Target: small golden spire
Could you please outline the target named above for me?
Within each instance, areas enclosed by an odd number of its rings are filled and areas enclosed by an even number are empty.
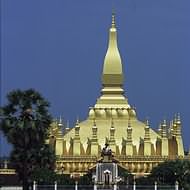
[[[131,121],[129,117],[128,122],[128,128],[131,128]]]
[[[146,126],[149,126],[149,120],[147,118],[146,122]]]
[[[145,124],[145,129],[144,127],[145,131],[144,141],[150,141],[150,126],[148,118],[147,117]]]
[[[77,119],[75,127],[75,139],[77,137],[78,139],[79,135],[80,128],[79,123],[79,119]]]
[[[93,118],[93,125],[96,126],[96,118]]]
[[[171,120],[169,124],[168,133],[170,133],[171,136],[173,133],[173,120]]]
[[[130,119],[128,121],[127,134],[127,141],[128,143],[132,143],[132,131]]]
[[[111,121],[111,128],[114,128],[114,120],[112,116]]]
[[[181,124],[181,120],[180,113],[178,113],[177,116],[177,124]]]
[[[158,134],[161,135],[162,131],[162,127],[161,122],[158,127]]]
[[[65,134],[69,132],[70,129],[69,124],[69,120],[67,120],[67,122],[66,127],[64,132]]]
[[[150,126],[148,116],[145,122],[146,128],[149,128]]]
[[[175,114],[174,117],[174,122],[176,125],[177,121],[177,114]]]
[[[114,134],[115,136],[115,131],[113,117],[111,121],[110,135],[110,142],[114,142],[115,141]]]
[[[97,142],[97,130],[98,130],[96,126],[95,119],[94,120],[94,125],[92,127],[92,138],[93,142]]]
[[[57,125],[58,124],[58,120],[59,119],[55,118],[54,121]]]
[[[161,136],[165,138],[166,136],[167,138],[167,123],[166,119],[164,119],[161,125],[162,129],[162,132]]]
[[[173,120],[171,120],[170,122],[170,126],[172,129],[173,125]]]
[[[80,124],[79,123],[79,116],[77,116],[76,125]]]
[[[58,124],[58,126],[62,127],[63,126],[62,117],[60,116]]]
[[[69,120],[67,120],[66,129],[69,129]]]
[[[163,125],[164,127],[168,125],[167,124],[166,119],[163,120]]]

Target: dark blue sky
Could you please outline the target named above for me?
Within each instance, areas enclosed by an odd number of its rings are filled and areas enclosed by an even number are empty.
[[[157,128],[160,121],[164,118],[171,120],[175,112],[180,112],[182,117],[184,142],[186,149],[188,149],[190,142],[189,136],[190,132],[189,100],[190,94],[190,77],[189,73],[190,69],[190,0],[119,0],[115,1],[107,0],[31,0],[1,0],[1,37],[2,41],[1,46],[1,67],[2,71],[1,92],[1,103],[5,104],[5,95],[11,90],[17,88],[26,89],[31,87],[41,92],[51,103],[51,113],[56,117],[63,116],[65,121],[69,120],[72,124],[78,115],[82,120],[86,117],[89,106],[93,106],[97,98],[100,94],[102,65],[107,47],[108,36],[108,32],[111,22],[111,15],[113,4],[116,14],[116,21],[118,32],[118,40],[120,52],[122,57],[125,75],[125,88],[130,104],[136,106],[139,119],[143,120],[149,116],[152,128]],[[1,140],[1,155],[7,154],[8,150],[5,140]]]

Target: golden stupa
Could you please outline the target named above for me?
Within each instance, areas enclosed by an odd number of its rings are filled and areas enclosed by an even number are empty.
[[[101,95],[94,106],[90,108],[88,118],[82,122],[77,121],[75,127],[71,128],[72,129],[66,127],[62,133],[62,129],[63,125],[61,121],[53,123],[50,132],[49,143],[54,147],[57,158],[56,163],[56,169],[57,173],[62,173],[69,174],[76,173],[83,174],[93,167],[100,158],[101,150],[104,147],[105,143],[108,143],[120,165],[136,175],[146,175],[160,162],[170,159],[183,158],[184,154],[183,142],[181,134],[181,123],[179,115],[175,116],[173,121],[168,125],[165,119],[160,125],[158,131],[151,130],[148,120],[144,122],[138,120],[135,109],[129,105],[127,98],[124,93],[123,85],[124,81],[124,76],[122,66],[122,62],[117,45],[117,31],[115,23],[115,17],[113,13],[111,27],[109,31],[109,40],[108,49],[104,61],[102,77],[102,86]]]

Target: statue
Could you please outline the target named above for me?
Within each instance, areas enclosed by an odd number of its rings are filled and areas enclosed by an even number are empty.
[[[113,156],[112,151],[109,147],[109,144],[107,143],[105,143],[105,148],[104,146],[101,152],[101,155],[103,158],[108,157],[109,159],[110,160],[111,160]]]
[[[115,188],[118,181],[118,166],[113,157],[113,152],[110,147],[109,149],[109,144],[106,142],[104,147],[103,148],[101,152],[102,159],[96,164],[96,174],[94,177],[96,186],[97,184],[100,189],[111,189],[113,185],[114,187]]]

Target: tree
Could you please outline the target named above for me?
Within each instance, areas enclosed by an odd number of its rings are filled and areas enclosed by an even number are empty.
[[[177,180],[179,183],[180,187],[182,187],[185,189],[189,190],[190,186],[190,161],[188,160],[176,160],[172,161],[167,161],[160,164],[152,170],[150,177],[151,178],[152,178],[156,181],[161,184],[169,184],[173,185]]]
[[[38,168],[42,168],[46,167],[51,169],[55,160],[53,152],[45,142],[48,137],[48,130],[50,126],[51,121],[51,117],[48,111],[49,103],[36,91],[32,89],[23,91],[19,90],[15,90],[7,94],[7,98],[8,102],[4,107],[0,108],[0,127],[7,139],[12,145],[13,149],[11,153],[10,158],[17,173],[22,181],[23,186],[23,190],[27,190],[29,187],[29,182],[32,172]]]
[[[118,168],[118,176],[121,177],[122,180],[119,182],[119,185],[128,185],[133,183],[134,177],[129,171],[124,168],[120,166]]]
[[[39,185],[47,184],[46,185],[48,184],[49,185],[55,184],[53,183],[58,180],[56,178],[56,173],[53,171],[47,168],[38,168],[34,170],[31,176],[32,181],[36,181]]]
[[[79,178],[79,184],[86,185],[92,185],[93,183],[92,177],[92,173],[90,172],[88,172],[88,173],[84,175]]]

